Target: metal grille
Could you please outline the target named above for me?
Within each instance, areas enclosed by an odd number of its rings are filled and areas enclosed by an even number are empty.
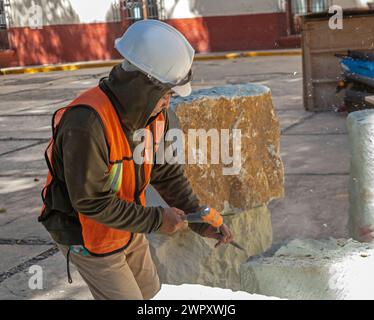
[[[136,21],[146,19],[164,19],[164,11],[163,0],[123,0],[123,7],[125,11],[125,17],[129,22],[130,24]]]
[[[292,10],[295,15],[304,15],[308,13],[313,13],[324,12],[328,11],[328,9],[332,4],[332,0],[293,0],[292,3]]]
[[[7,29],[7,22],[8,18],[7,11],[6,9],[10,7],[10,1],[8,0],[0,0],[0,50],[5,50],[10,48]]]

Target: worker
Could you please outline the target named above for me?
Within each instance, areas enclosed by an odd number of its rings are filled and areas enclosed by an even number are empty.
[[[46,150],[45,156],[49,171],[42,195],[44,205],[39,219],[48,231],[60,250],[66,256],[68,278],[71,283],[69,261],[73,262],[95,299],[149,299],[155,296],[161,286],[145,235],[156,231],[167,234],[172,234],[184,228],[186,214],[196,212],[201,206],[186,177],[181,164],[138,162],[133,157],[134,149],[141,143],[151,143],[154,155],[166,131],[177,126],[176,122],[169,109],[170,98],[173,93],[187,97],[191,92],[191,70],[194,54],[194,50],[182,34],[168,24],[154,20],[138,21],[128,28],[122,37],[116,40],[115,47],[124,58],[123,62],[114,66],[108,77],[102,78],[97,86],[84,92],[64,108],[57,110],[52,119],[53,136]],[[220,226],[220,233],[209,224],[196,224],[189,227],[201,236],[218,240],[217,245],[233,242],[232,233],[226,225]],[[145,190],[149,183],[155,188],[170,207],[146,207],[145,202]],[[149,129],[153,134],[153,142],[138,141],[133,134],[140,129]]]

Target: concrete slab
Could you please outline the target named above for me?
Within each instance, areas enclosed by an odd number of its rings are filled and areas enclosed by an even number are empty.
[[[2,154],[7,153],[13,150],[17,150],[17,149],[26,147],[36,142],[34,141],[0,141],[0,158]],[[1,128],[0,129],[1,135],[3,138],[2,133]],[[0,127],[1,125],[1,119],[0,117]],[[0,171],[1,175],[2,174],[4,173]],[[0,169],[1,171],[1,166]]]
[[[273,231],[273,243],[278,243],[287,240],[296,238],[307,239],[305,238],[320,239],[331,237],[339,238],[347,236],[348,208],[349,204],[348,199],[348,175],[338,176],[325,176],[321,175],[317,176],[297,175],[299,176],[286,176],[285,183],[285,195],[284,199],[276,200],[272,201],[268,206],[271,212]]]
[[[55,111],[67,105],[71,100],[69,97],[68,99],[50,100],[48,100],[42,103],[36,103],[33,105],[29,105],[26,107],[16,109],[12,109],[11,112],[6,113],[5,115],[12,114],[10,115],[25,116],[38,116],[36,117],[43,115],[51,117]],[[1,114],[1,109],[0,112]]]
[[[1,158],[1,175],[9,175],[22,176],[27,175],[44,176],[47,171],[47,166],[45,162],[44,155],[45,148],[47,147],[48,142],[41,142],[38,145],[2,156]]]
[[[41,111],[46,112],[47,108],[45,106],[42,110],[41,108],[49,103],[69,99],[73,99],[81,90],[74,90],[70,89],[68,90],[48,88],[48,89],[31,90],[23,91],[16,93],[1,96],[0,103],[0,110],[1,114],[11,114],[17,111],[28,108],[37,108]]]
[[[40,240],[47,243],[52,242],[52,240],[49,234],[43,226],[42,224],[37,221],[38,213],[32,213],[22,216],[18,217],[14,220],[0,226],[1,238],[6,239],[11,239],[32,240],[36,241]]]
[[[346,119],[346,114],[333,112],[314,113],[308,113],[314,115],[310,119],[295,126],[289,129],[285,134],[347,134]]]
[[[46,99],[37,101],[29,101],[5,102],[1,102],[0,98],[0,115],[19,114],[26,114],[27,112],[33,114],[45,114],[51,112],[49,105],[54,103],[58,103],[61,99],[57,100]]]
[[[38,116],[7,116],[0,116],[0,129],[1,135],[3,139],[12,138],[24,139],[25,138],[29,139],[33,138],[40,139],[46,139],[50,138],[51,134],[51,120],[52,116],[48,115],[46,116],[40,115]],[[0,153],[2,153],[1,148],[0,149]]]
[[[0,245],[0,253],[1,257],[3,257],[0,261],[0,274],[7,271],[12,268],[17,266],[47,250],[53,246],[41,245]]]
[[[31,276],[28,268],[16,274],[2,282],[0,288],[0,300],[9,299],[33,299],[37,300],[52,299],[70,300],[74,299],[81,300],[92,299],[92,296],[84,282],[76,270],[73,264],[70,265],[73,282],[72,284],[67,283],[66,264],[66,260],[60,252],[59,252],[54,255],[44,260],[38,261],[37,265],[41,267],[43,271],[43,288],[34,290],[30,289],[28,283]]]
[[[280,125],[282,132],[290,127],[298,124],[313,116],[314,115],[310,113],[302,110],[288,110],[286,111],[282,110],[278,110],[276,111],[279,121],[280,121]]]
[[[241,266],[241,278],[242,290],[253,293],[276,296],[289,299],[331,299],[335,300],[346,299],[374,299],[374,283],[371,276],[374,265],[374,246],[343,239],[336,240],[332,239],[326,241],[306,240],[300,240],[296,239],[276,251],[274,255],[258,257]]]
[[[8,237],[12,238],[20,236],[16,228],[20,228],[20,231],[27,226],[21,227],[18,224],[14,226],[9,224],[13,223],[18,219],[24,217],[31,217],[34,224],[36,223],[36,220],[42,206],[42,202],[40,194],[44,183],[44,178],[37,182],[34,181],[34,178],[30,177],[14,178],[16,177],[0,177],[0,207],[3,211],[0,215],[0,225],[1,237],[5,237],[5,230],[2,228],[6,225],[13,230]],[[39,229],[34,232],[36,237],[40,231]]]
[[[329,135],[327,139],[325,135],[313,135],[287,136],[283,135],[281,138],[281,156],[285,166],[285,171],[287,175],[294,174],[347,174],[349,171],[349,158],[348,139],[347,135]]]
[[[37,90],[37,88],[41,88],[44,86],[51,85],[60,78],[63,78],[62,73],[59,74],[55,73],[40,73],[38,74],[9,75],[0,79],[0,84],[2,88],[0,96],[4,95],[15,94],[19,93],[20,91],[33,90]]]
[[[276,110],[295,110],[304,111],[303,102],[302,76],[300,72],[294,71],[297,72],[294,76],[293,74],[277,79],[270,78],[267,83],[263,83],[269,87],[270,87],[272,93],[273,101]]]

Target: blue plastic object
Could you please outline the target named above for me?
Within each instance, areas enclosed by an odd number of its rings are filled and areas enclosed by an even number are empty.
[[[341,59],[341,64],[344,69],[349,72],[360,76],[364,76],[365,77],[374,79],[374,61],[355,59],[351,57],[345,57]]]

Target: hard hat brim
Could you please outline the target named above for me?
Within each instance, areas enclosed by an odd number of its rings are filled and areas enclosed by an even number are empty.
[[[190,82],[187,83],[181,86],[176,86],[171,88],[175,93],[182,97],[185,97],[190,95],[192,91],[191,84]]]

